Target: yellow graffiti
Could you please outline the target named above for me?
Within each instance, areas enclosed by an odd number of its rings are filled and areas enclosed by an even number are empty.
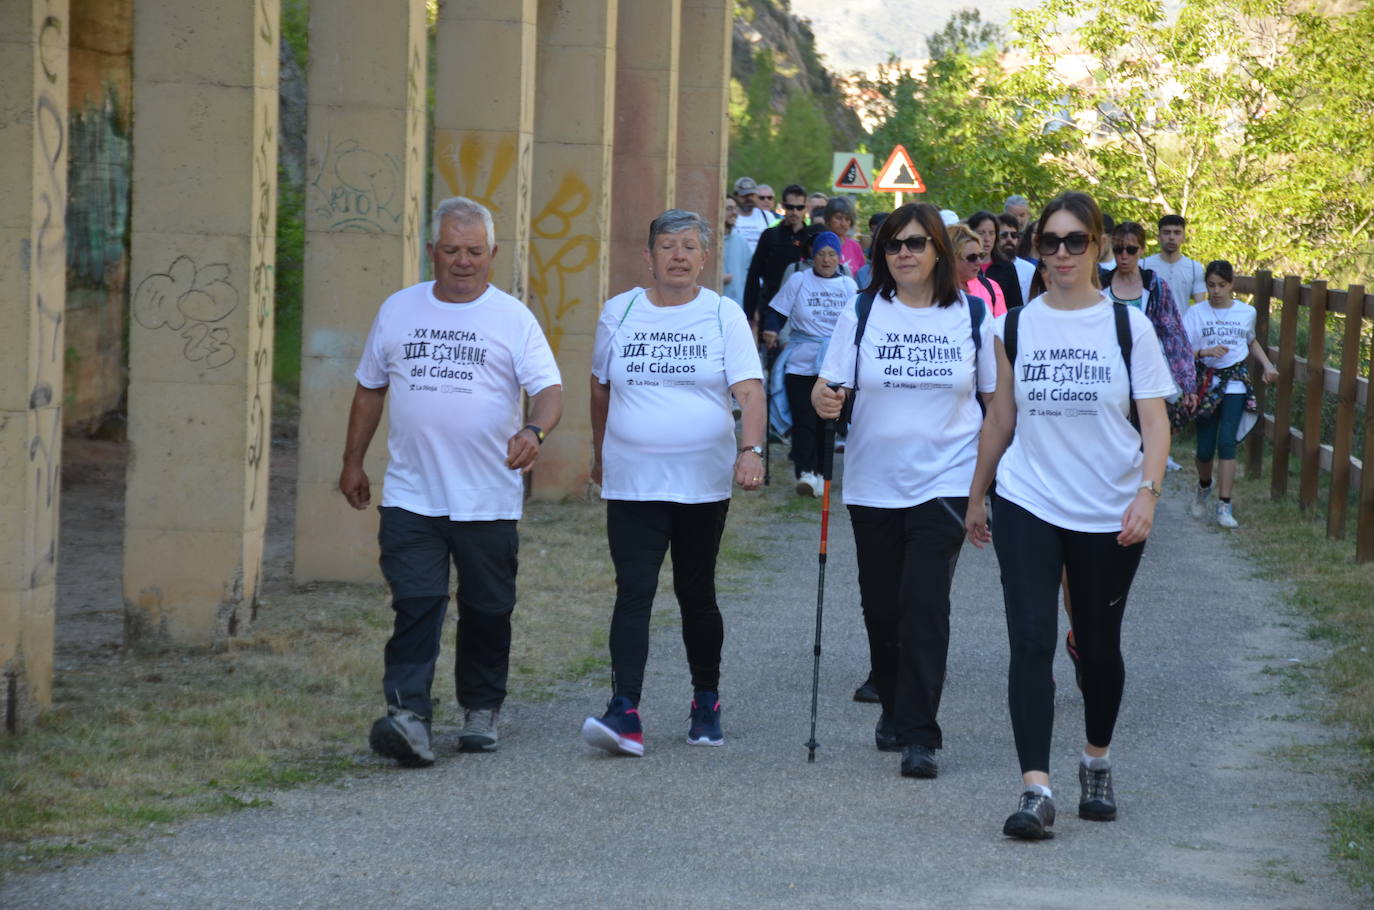
[[[518,160],[517,137],[510,134],[502,136],[493,143],[487,136],[451,130],[436,130],[436,144],[435,167],[451,195],[465,196],[483,204],[492,211],[494,218],[507,213],[497,201],[503,186],[513,173]]]
[[[531,221],[530,266],[529,280],[531,303],[536,307],[547,338],[555,354],[559,352],[565,329],[564,320],[587,301],[576,295],[572,287],[574,277],[599,266],[601,243],[599,237],[590,233],[573,234],[577,219],[592,206],[591,190],[582,179],[572,174],[566,174],[552,199]],[[552,250],[546,256],[541,250]]]

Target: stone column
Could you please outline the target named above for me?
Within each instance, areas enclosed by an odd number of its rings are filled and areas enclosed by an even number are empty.
[[[279,45],[277,1],[137,0],[134,29],[135,52],[129,412],[130,457],[127,480],[124,579],[126,640],[139,648],[218,645],[244,628],[255,614],[267,510],[271,404]]]
[[[440,0],[438,24],[434,112],[434,201],[460,194],[483,204],[492,211],[499,250],[492,268],[491,283],[522,300],[526,297],[530,232],[530,183],[533,146],[537,0]]]
[[[675,186],[677,178],[679,51],[681,0],[636,0],[619,5],[616,68],[616,119],[612,184],[616,189],[611,231],[610,293],[615,294],[648,281],[642,253],[651,219],[675,204]]]
[[[540,0],[538,16],[538,56],[528,301],[542,325],[558,359],[564,383],[564,415],[558,430],[546,440],[533,476],[533,495],[555,499],[585,492],[591,453],[588,390],[595,325],[608,287],[611,176],[617,17],[617,0]]]
[[[66,241],[65,234],[69,25],[67,0],[13,0],[0,5],[0,675],[0,702],[6,732],[18,732],[51,703],[63,378]]]
[[[311,6],[305,225],[306,241],[295,549],[295,580],[361,581],[378,579],[375,511],[357,512],[346,503],[337,487],[349,406],[356,383],[354,375],[372,319],[386,296],[418,281],[427,225],[423,211],[426,101],[426,12],[424,0],[409,0],[380,4],[373,0],[333,0]],[[385,420],[370,447],[366,468],[378,503],[387,459]]]
[[[729,0],[682,0],[679,91],[676,207],[700,213],[711,224],[714,249],[702,281],[713,289],[719,290],[722,271],[719,243],[723,230],[722,206],[727,176],[729,79],[731,70],[732,4]]]

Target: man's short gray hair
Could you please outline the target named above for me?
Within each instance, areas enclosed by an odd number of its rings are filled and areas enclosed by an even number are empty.
[[[711,236],[710,228],[705,219],[698,213],[679,209],[671,209],[662,213],[651,222],[648,236],[647,249],[653,250],[658,236],[662,234],[672,234],[691,229],[697,230],[701,247],[705,250],[710,248]]]
[[[856,221],[856,210],[853,202],[848,196],[838,195],[828,199],[823,212],[823,218],[828,220],[833,214],[844,214],[852,220]]]
[[[1012,206],[1024,206],[1029,209],[1029,201],[1025,196],[1018,194],[1008,196],[1004,202],[1004,211],[1009,211]]]
[[[447,198],[438,203],[433,212],[431,228],[431,242],[438,243],[443,218],[452,217],[462,223],[482,222],[485,230],[488,247],[495,247],[494,224],[491,212],[485,206],[466,197],[458,196]]]

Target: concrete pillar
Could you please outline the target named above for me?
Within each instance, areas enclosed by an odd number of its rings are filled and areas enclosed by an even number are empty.
[[[66,247],[65,224],[67,164],[68,54],[69,26],[67,0],[11,0],[0,5],[0,674],[0,707],[6,732],[18,732],[51,702],[62,413]]]
[[[423,210],[426,101],[426,3],[412,0],[380,4],[373,0],[332,0],[311,7],[305,228],[306,241],[295,549],[295,580],[365,581],[379,578],[376,555],[376,512],[355,512],[337,490],[349,404],[357,381],[353,377],[372,318],[386,296],[419,280],[421,259],[428,228]],[[365,464],[372,482],[374,500],[379,502],[386,461],[386,423],[382,423]]]
[[[715,290],[719,290],[722,271],[718,245],[723,229],[722,205],[727,180],[729,79],[731,70],[732,4],[729,0],[681,0],[681,45],[685,52],[681,56],[679,82],[678,132],[676,206],[702,214],[711,226],[717,253],[708,264],[702,281]]]
[[[271,405],[279,43],[278,0],[138,0],[135,13],[135,51],[129,413],[130,456],[127,480],[124,579],[126,640],[140,648],[220,644],[246,627],[256,610],[267,503]]]
[[[559,429],[546,440],[533,476],[533,495],[554,499],[585,492],[591,455],[588,390],[595,325],[608,290],[610,206],[617,16],[617,0],[539,0],[538,47],[533,187],[528,300],[557,356],[564,381],[565,409]]]
[[[682,0],[633,0],[619,5],[616,66],[616,120],[612,182],[615,192],[611,237],[610,291],[614,294],[647,282],[648,274],[642,255],[651,219],[675,204],[678,134],[679,38]]]
[[[492,268],[491,283],[522,300],[526,297],[530,230],[530,182],[533,146],[537,0],[442,0],[439,5],[434,113],[434,201],[453,195],[468,196],[492,210],[499,251]]]

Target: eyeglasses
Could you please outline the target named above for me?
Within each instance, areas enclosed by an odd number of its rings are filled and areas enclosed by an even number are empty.
[[[919,254],[924,252],[930,238],[925,235],[915,235],[900,239],[888,239],[884,244],[884,251],[889,254],[898,254],[904,246],[910,252]]]
[[[977,264],[980,262],[981,258],[980,254],[976,253],[972,253],[962,257],[965,262],[972,264]]]
[[[1019,232],[1012,230],[1005,230],[998,234],[999,239],[1015,239],[1019,237]]]
[[[1129,255],[1135,255],[1139,252],[1140,248],[1138,245],[1114,245],[1112,249],[1115,255],[1122,255],[1123,253]]]
[[[1047,258],[1056,255],[1060,248],[1061,244],[1065,246],[1069,255],[1080,255],[1084,253],[1090,240],[1090,235],[1085,232],[1074,232],[1062,237],[1051,233],[1042,234],[1037,247],[1042,258]]]
[[[775,198],[775,195],[770,195],[756,194],[756,198],[759,200],[772,202]]]
[[[784,203],[783,208],[787,211],[805,211],[806,207],[805,204],[790,204]]]

